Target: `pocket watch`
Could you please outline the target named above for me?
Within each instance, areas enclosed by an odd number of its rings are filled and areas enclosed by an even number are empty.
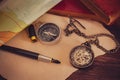
[[[70,53],[70,63],[76,68],[85,68],[91,65],[94,59],[94,54],[89,43],[86,42],[82,44],[73,48]]]
[[[56,24],[52,23],[46,23],[41,25],[40,25],[38,29],[36,34],[37,34],[38,39],[43,43],[50,43],[57,42],[60,38],[60,33],[61,33],[60,29]]]

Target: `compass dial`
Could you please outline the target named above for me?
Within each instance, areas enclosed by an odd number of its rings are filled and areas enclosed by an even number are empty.
[[[60,31],[59,27],[55,24],[51,23],[48,23],[41,25],[39,29],[38,30],[37,35],[40,40],[44,42],[52,42],[58,39],[60,35]]]

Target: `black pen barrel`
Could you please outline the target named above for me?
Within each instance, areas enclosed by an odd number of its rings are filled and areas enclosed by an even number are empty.
[[[30,51],[29,51],[22,49],[17,48],[5,45],[2,45],[0,48],[2,50],[6,51],[19,55],[23,56],[34,59],[38,59],[38,55],[40,54]]]

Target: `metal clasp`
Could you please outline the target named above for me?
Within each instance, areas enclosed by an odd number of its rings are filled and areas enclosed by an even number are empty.
[[[66,35],[67,36],[68,36],[74,32],[76,34],[80,36],[84,36],[84,34],[79,30],[75,24],[76,23],[80,25],[83,29],[86,29],[80,22],[75,19],[71,17],[69,17],[70,21],[68,22],[70,22],[67,26],[64,31],[65,31]]]

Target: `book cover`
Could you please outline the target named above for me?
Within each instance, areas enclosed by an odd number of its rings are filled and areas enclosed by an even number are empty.
[[[78,17],[82,18],[80,17],[84,18],[87,17],[85,18],[93,17],[95,19],[96,18],[93,12],[92,12],[88,9],[81,3],[80,2],[79,0],[62,0],[62,1],[50,10],[47,12],[54,14],[65,16],[69,16]]]
[[[0,0],[0,45],[4,44],[6,42],[22,30],[29,25],[39,17],[42,15],[57,4],[58,3],[62,0],[36,0],[38,1],[32,0]]]
[[[119,11],[120,5],[120,0],[80,0],[86,7],[94,13],[101,18],[102,18],[103,22],[107,24],[109,24],[113,23],[116,19],[120,17],[120,9]]]
[[[107,0],[64,0],[62,1],[57,5],[50,10],[49,9],[49,13],[51,13],[59,15],[67,16],[71,16],[79,18],[87,18],[95,20],[102,22],[106,24],[110,24],[118,18],[120,14],[120,9],[119,11],[120,5],[120,1],[118,0],[109,0],[111,1]]]

